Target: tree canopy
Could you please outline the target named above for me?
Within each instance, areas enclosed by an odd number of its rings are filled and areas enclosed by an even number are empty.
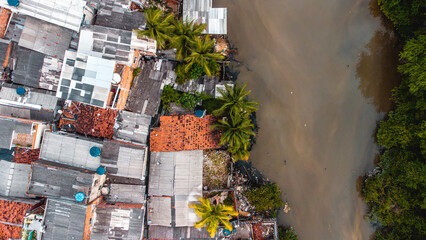
[[[219,116],[223,116],[227,114],[244,113],[249,114],[257,110],[259,104],[258,102],[250,101],[246,98],[252,91],[245,91],[247,84],[244,84],[241,88],[237,83],[232,87],[226,84],[224,89],[218,89],[222,96],[217,98],[224,102],[221,108],[215,111],[214,110],[214,115]]]
[[[277,184],[273,183],[270,183],[254,189],[253,189],[246,193],[246,194],[251,205],[254,206],[256,211],[260,213],[262,212],[269,211],[275,215],[276,210],[281,207],[285,203],[280,199],[281,192],[279,189]]]
[[[189,205],[189,207],[194,209],[197,216],[201,218],[201,220],[197,222],[193,227],[198,228],[206,227],[206,229],[210,234],[211,238],[215,236],[219,223],[224,224],[225,228],[231,231],[233,230],[233,228],[229,221],[232,219],[232,216],[238,216],[238,213],[234,211],[234,207],[221,204],[214,205],[210,203],[209,199],[199,198],[200,204]]]
[[[138,36],[140,39],[144,36],[148,37],[157,41],[157,46],[161,48],[165,48],[166,41],[170,38],[173,28],[172,24],[175,20],[173,14],[165,14],[161,9],[155,8],[149,8],[145,10],[146,24],[146,30],[137,30]]]
[[[173,36],[170,41],[170,48],[176,48],[176,58],[179,62],[183,60],[191,54],[191,46],[195,45],[195,40],[201,36],[202,31],[206,28],[206,24],[197,24],[192,21],[180,21],[174,21],[173,26]]]
[[[195,40],[191,47],[191,54],[185,58],[186,65],[185,66],[185,71],[188,72],[191,70],[194,64],[201,66],[204,72],[207,76],[211,76],[215,74],[219,71],[219,67],[216,61],[221,60],[225,57],[222,54],[214,52],[213,53],[214,41],[207,35],[201,38],[195,38]]]

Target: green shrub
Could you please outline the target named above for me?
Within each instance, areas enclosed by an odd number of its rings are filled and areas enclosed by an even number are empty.
[[[278,234],[279,240],[298,240],[298,237],[296,233],[293,228],[294,227],[285,227],[279,226],[278,230]]]
[[[141,70],[138,66],[137,68],[134,69],[132,73],[133,77],[134,78],[140,74]]]
[[[270,211],[271,215],[275,214],[276,212],[284,203],[280,198],[281,192],[278,187],[275,183],[272,184],[270,183],[263,186],[254,189],[247,192],[246,194],[251,205],[255,207],[255,210],[259,213],[267,211]]]
[[[197,64],[194,64],[191,69],[190,71],[189,78],[192,79],[197,79],[203,75],[203,70],[201,66]]]

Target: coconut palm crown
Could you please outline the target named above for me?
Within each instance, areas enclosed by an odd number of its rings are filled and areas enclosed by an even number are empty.
[[[176,58],[179,62],[183,60],[191,54],[191,46],[195,45],[195,40],[199,37],[206,27],[206,24],[197,24],[192,21],[175,21],[173,24],[173,31],[174,35],[171,39],[170,48],[176,48]]]
[[[164,15],[164,12],[160,9],[153,8],[145,9],[146,25],[146,30],[137,30],[138,37],[141,38],[144,36],[148,37],[157,41],[157,45],[160,49],[165,47],[166,40],[168,40],[173,28],[171,24],[174,20],[174,15],[172,14]]]
[[[229,149],[236,148],[241,148],[246,149],[250,143],[250,136],[255,136],[255,132],[253,130],[254,126],[251,121],[246,115],[239,113],[231,113],[230,118],[224,118],[215,123],[210,126],[214,129],[217,129],[222,131],[220,142],[221,145],[228,145]]]
[[[245,92],[246,85],[248,84],[244,84],[241,88],[237,83],[232,87],[226,84],[224,89],[218,89],[222,96],[218,99],[223,101],[224,103],[221,108],[214,111],[213,114],[217,116],[223,116],[227,114],[233,114],[243,112],[241,113],[249,114],[257,110],[259,103],[257,102],[247,100],[247,96],[252,92],[250,91]]]
[[[187,63],[185,66],[185,72],[189,72],[194,64],[197,64],[203,68],[204,72],[207,76],[212,76],[216,70],[212,68],[217,66],[216,61],[224,58],[223,54],[213,52],[214,42],[207,34],[204,38],[196,38],[191,48],[191,54],[183,60]]]
[[[194,209],[197,216],[201,218],[201,220],[195,223],[194,227],[199,228],[206,227],[206,229],[210,234],[211,238],[215,236],[219,223],[223,223],[224,227],[232,232],[233,228],[229,221],[232,217],[230,216],[237,216],[238,214],[232,206],[227,206],[222,204],[212,205],[208,199],[199,198],[200,204],[189,205],[189,207]]]

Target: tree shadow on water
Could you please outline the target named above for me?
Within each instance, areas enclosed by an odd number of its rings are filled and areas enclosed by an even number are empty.
[[[356,68],[356,76],[360,79],[358,87],[365,98],[370,99],[378,112],[386,112],[390,110],[392,106],[391,97],[392,96],[391,91],[400,81],[401,77],[397,70],[398,62],[398,54],[401,50],[396,37],[391,31],[376,31],[369,43],[365,46],[366,50],[361,53]]]

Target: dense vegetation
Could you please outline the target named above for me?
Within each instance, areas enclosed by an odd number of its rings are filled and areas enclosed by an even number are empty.
[[[229,221],[232,219],[232,216],[238,216],[238,213],[234,211],[233,206],[229,206],[221,204],[212,205],[208,199],[199,198],[200,204],[189,205],[189,207],[194,209],[196,214],[201,220],[197,222],[193,227],[198,228],[206,227],[206,229],[210,234],[211,237],[215,237],[219,224],[223,224],[225,228],[231,231],[233,230],[233,228]]]
[[[251,190],[246,193],[248,199],[251,205],[254,206],[255,210],[260,213],[264,212],[268,212],[270,216],[275,217],[279,208],[285,203],[280,199],[281,192],[277,184],[273,183],[268,183],[268,184],[255,188]]]
[[[225,90],[218,89],[222,96],[216,99],[221,102],[221,106],[212,113],[216,116],[224,118],[211,127],[222,131],[221,141],[221,145],[225,146],[232,155],[234,161],[240,160],[248,160],[249,156],[249,152],[248,149],[251,142],[251,137],[255,136],[254,127],[251,118],[251,114],[257,110],[259,105],[257,102],[249,101],[248,96],[251,91],[245,91],[246,85],[240,86],[236,83],[233,87],[225,85]]]
[[[395,0],[389,1],[381,0],[379,3],[383,12],[388,16],[402,36],[415,36],[406,41],[403,50],[400,54],[400,65],[397,70],[403,75],[402,83],[393,92],[393,99],[396,104],[396,108],[390,112],[387,119],[381,121],[377,134],[378,144],[383,147],[380,157],[379,167],[377,171],[367,178],[363,190],[363,197],[370,208],[369,217],[371,221],[379,226],[376,233],[375,239],[393,239],[397,240],[416,239],[426,239],[426,33],[418,27],[424,19],[426,1],[399,1]]]
[[[281,240],[298,240],[298,237],[296,233],[292,227],[285,227],[279,226],[278,231],[278,239]]]
[[[395,27],[402,36],[409,36],[423,23],[425,19],[426,5],[426,1],[422,0],[378,0],[379,5],[382,12],[391,20]]]

